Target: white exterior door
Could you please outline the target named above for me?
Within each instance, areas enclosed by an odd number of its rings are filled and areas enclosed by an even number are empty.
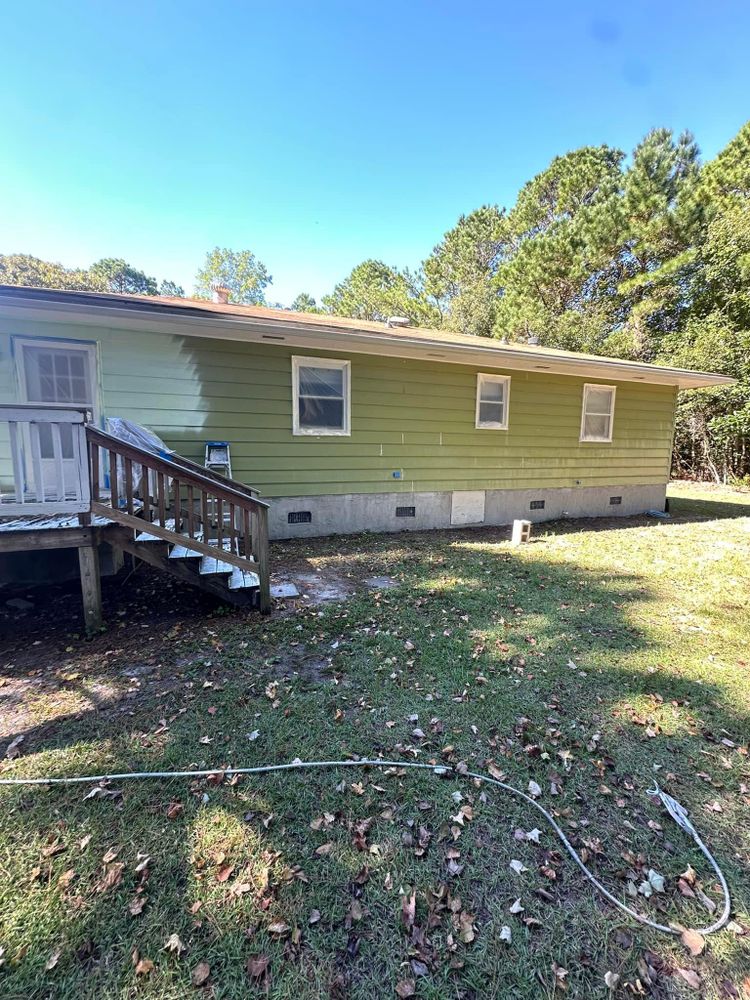
[[[15,342],[21,396],[24,403],[66,407],[89,408],[95,418],[96,386],[97,382],[95,345],[70,342],[18,338]],[[37,448],[40,453],[45,496],[61,499],[74,494],[78,473],[74,452],[71,426],[55,426],[38,424],[38,440],[27,440],[28,457],[31,461]],[[64,482],[57,483],[61,468]],[[62,451],[62,464],[55,456]]]

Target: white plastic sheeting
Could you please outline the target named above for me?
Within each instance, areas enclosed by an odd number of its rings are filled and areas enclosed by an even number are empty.
[[[106,429],[108,433],[122,441],[150,452],[155,455],[169,459],[174,451],[168,448],[164,441],[151,430],[125,418],[119,417],[108,417],[106,421]],[[134,493],[142,497],[148,494],[155,495],[156,491],[155,475],[151,474],[152,481],[148,484],[142,482],[143,476],[143,469],[141,465],[133,462],[132,469]],[[121,504],[124,504],[125,485],[124,478],[124,464],[118,460],[117,467],[118,492]]]

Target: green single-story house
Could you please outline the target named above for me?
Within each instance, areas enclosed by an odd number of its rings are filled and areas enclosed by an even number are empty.
[[[0,403],[89,407],[97,424],[116,415],[147,426],[179,454],[202,464],[205,441],[230,442],[233,478],[257,489],[268,502],[271,539],[348,532],[507,524],[517,518],[536,521],[567,516],[627,515],[665,507],[678,390],[726,384],[727,377],[411,327],[397,318],[384,323],[229,304],[220,288],[212,301],[0,286]],[[12,484],[9,436],[0,424],[0,486]]]

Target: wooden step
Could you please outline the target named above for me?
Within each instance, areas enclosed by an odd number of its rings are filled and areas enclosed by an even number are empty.
[[[199,575],[210,575],[231,574],[235,568],[233,564],[224,562],[217,557],[211,556],[203,556],[200,564]],[[229,538],[223,538],[221,548],[229,552],[231,545]],[[209,539],[208,544],[219,549],[218,539]]]
[[[184,559],[203,558],[203,554],[195,550],[182,545],[174,545],[169,554],[169,559]]]
[[[145,531],[143,532],[138,532],[135,537],[136,542],[147,542],[145,543],[159,542],[163,544],[169,544],[165,539]],[[171,531],[175,531],[175,519],[168,519],[165,523],[164,527]]]
[[[212,575],[231,574],[234,568],[233,564],[224,562],[213,556],[203,556],[200,564],[199,571],[200,575]]]
[[[230,590],[239,590],[257,588],[260,583],[259,576],[252,572],[243,570],[236,566],[232,568],[232,573],[228,585]]]

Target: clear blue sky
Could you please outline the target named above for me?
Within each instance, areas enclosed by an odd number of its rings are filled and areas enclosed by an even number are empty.
[[[268,298],[288,303],[299,290],[321,295],[366,256],[415,267],[461,213],[487,202],[511,204],[519,187],[555,155],[582,144],[608,143],[629,150],[651,126],[693,130],[707,158],[715,154],[750,115],[750,5],[744,0],[632,0],[627,4],[537,0],[263,0],[130,0],[29,0],[4,10],[0,38],[0,252],[24,252],[82,267],[103,256],[121,256],[159,278],[170,277],[190,289],[206,250],[216,245],[253,249],[275,276]]]

